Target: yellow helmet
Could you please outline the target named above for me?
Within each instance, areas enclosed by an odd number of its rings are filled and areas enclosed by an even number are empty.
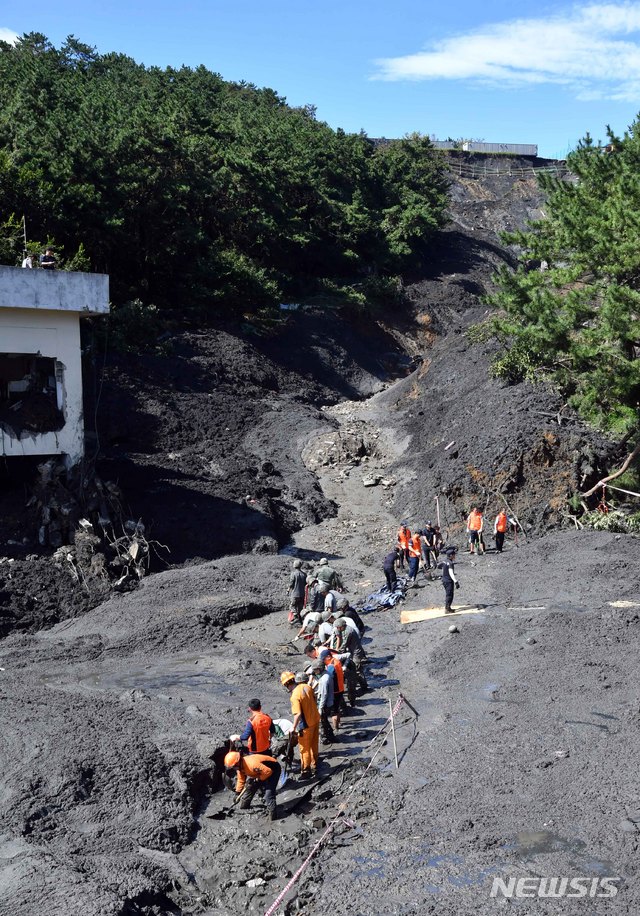
[[[295,680],[295,674],[290,671],[284,671],[280,677],[281,685],[286,686],[290,682]]]
[[[240,762],[241,756],[239,752],[235,751],[231,751],[226,754],[224,760],[224,764],[226,768],[233,768],[237,767]]]

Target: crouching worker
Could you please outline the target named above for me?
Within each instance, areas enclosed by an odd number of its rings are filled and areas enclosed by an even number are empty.
[[[240,809],[248,809],[257,791],[263,787],[268,819],[272,821],[277,818],[276,799],[277,786],[281,773],[281,766],[275,758],[262,754],[253,754],[245,755],[237,751],[230,751],[225,757],[224,762],[227,772],[227,776],[233,776],[229,771],[235,771],[237,777],[235,790],[238,796],[239,805]]]

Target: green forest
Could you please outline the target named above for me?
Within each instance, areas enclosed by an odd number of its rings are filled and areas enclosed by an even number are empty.
[[[23,250],[23,216],[31,247],[52,244],[63,265],[109,273],[115,306],[135,300],[146,306],[197,310],[198,316],[255,313],[285,300],[350,301],[363,306],[396,275],[428,260],[430,240],[444,222],[448,182],[445,164],[426,138],[418,135],[379,145],[363,134],[348,134],[317,121],[313,107],[293,108],[272,89],[228,82],[206,69],[146,67],[119,53],[102,54],[71,37],[58,50],[42,34],[30,33],[13,45],[0,42],[0,261],[19,265]]]
[[[495,310],[491,318],[473,331],[476,338],[496,337],[504,346],[493,366],[493,374],[509,382],[546,380],[558,387],[570,405],[599,428],[632,436],[640,426],[640,125],[637,121],[621,139],[610,133],[608,146],[598,146],[587,136],[568,157],[569,181],[542,174],[538,179],[546,196],[545,219],[531,225],[527,231],[505,235],[505,243],[519,246],[521,253],[518,270],[503,267],[496,276],[497,290],[489,299]],[[531,264],[544,265],[544,269],[531,269]]]

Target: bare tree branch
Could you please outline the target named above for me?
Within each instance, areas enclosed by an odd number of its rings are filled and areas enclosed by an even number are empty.
[[[603,478],[588,491],[581,494],[582,498],[586,498],[592,495],[601,487],[611,480],[621,476],[628,468],[631,463],[640,453],[640,441],[627,457],[622,465],[618,470],[604,478]]]

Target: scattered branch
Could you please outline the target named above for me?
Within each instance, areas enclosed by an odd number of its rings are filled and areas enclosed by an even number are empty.
[[[621,467],[613,473],[603,478],[589,490],[581,494],[582,498],[585,499],[591,496],[600,488],[610,481],[622,475],[628,468],[631,463],[640,453],[640,442],[639,442],[625,460]]]

